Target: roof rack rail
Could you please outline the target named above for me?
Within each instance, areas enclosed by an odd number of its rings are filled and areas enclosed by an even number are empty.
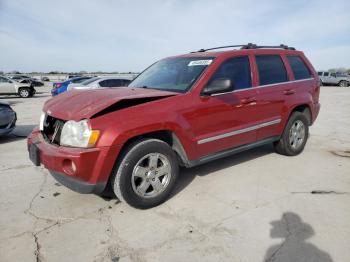
[[[241,47],[241,49],[251,49],[268,48],[277,48],[289,50],[297,50],[293,47],[290,47],[286,45],[282,44],[278,46],[259,46],[255,44],[251,43],[247,43],[249,44],[237,45],[232,45],[216,47],[204,49],[199,49],[201,50],[190,52],[193,53],[200,52],[204,52],[212,50],[220,49],[229,48]]]
[[[282,44],[281,44],[277,46],[260,46],[253,44],[249,44],[247,45],[242,47],[241,49],[251,49],[268,48],[276,48],[288,50],[297,50],[293,47],[290,47],[286,45]]]
[[[224,46],[216,47],[205,49],[199,49],[201,50],[190,52],[193,53],[200,52],[204,52],[212,50],[221,49],[228,48],[243,47],[247,45],[245,44],[241,44],[243,45],[232,45]],[[251,45],[253,44],[249,43],[248,46],[249,44]]]

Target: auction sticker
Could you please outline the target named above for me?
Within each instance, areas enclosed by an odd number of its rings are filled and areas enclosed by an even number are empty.
[[[198,66],[209,65],[211,64],[213,60],[198,60],[194,61],[190,61],[188,65],[189,66]]]

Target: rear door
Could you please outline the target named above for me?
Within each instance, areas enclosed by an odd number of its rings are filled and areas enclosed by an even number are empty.
[[[279,135],[280,133],[283,112],[286,110],[285,106],[285,102],[288,97],[295,94],[292,88],[285,64],[282,57],[278,54],[263,54],[255,56],[259,82],[259,86],[257,88],[257,107],[258,111],[260,128],[258,130],[257,139],[261,140]]]
[[[330,84],[337,85],[339,81],[338,81],[336,73],[330,73],[329,82]]]
[[[200,156],[209,155],[216,152],[235,147],[254,142],[257,134],[254,128],[257,121],[256,102],[255,103],[256,89],[252,88],[252,78],[250,62],[251,58],[247,56],[239,56],[229,58],[223,62],[213,74],[207,84],[209,84],[214,80],[222,78],[226,79],[230,79],[233,84],[231,91],[213,94],[209,96],[200,96],[198,102],[195,102],[196,106],[196,110],[186,117],[190,123],[196,138],[197,149]]]

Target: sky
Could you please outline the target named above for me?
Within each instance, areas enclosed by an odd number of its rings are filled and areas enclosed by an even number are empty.
[[[0,0],[0,71],[18,70],[22,72],[43,71],[98,71],[139,72],[154,62],[165,57],[185,53],[203,48],[252,42],[261,45],[273,45],[286,44],[304,52],[317,70],[342,67],[350,68],[350,0],[325,1],[321,0],[266,0],[262,1],[244,0],[150,0],[146,1],[128,0]]]

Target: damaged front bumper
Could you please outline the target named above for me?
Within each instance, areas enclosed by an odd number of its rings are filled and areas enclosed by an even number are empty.
[[[81,193],[94,193],[99,194],[105,189],[115,161],[120,149],[119,146],[92,148],[74,148],[59,146],[51,144],[44,139],[40,131],[36,128],[28,137],[27,144],[29,153],[29,157],[36,166],[40,166],[41,164],[48,169],[52,176],[60,183],[74,191]]]

